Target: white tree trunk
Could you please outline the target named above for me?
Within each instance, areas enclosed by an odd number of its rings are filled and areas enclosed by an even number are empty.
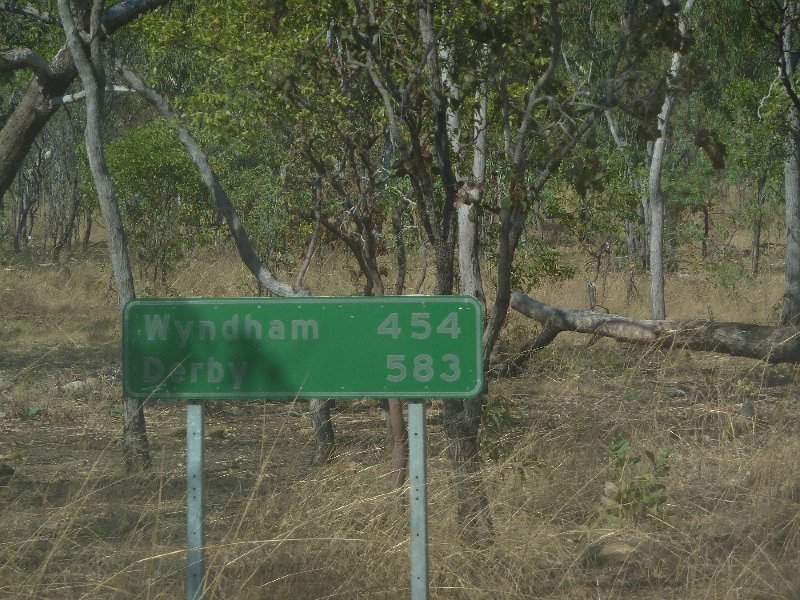
[[[95,0],[91,20],[91,63],[85,52],[73,15],[70,0],[57,0],[68,45],[86,93],[86,116],[85,139],[88,158],[106,228],[111,265],[117,287],[119,307],[121,312],[127,302],[135,298],[135,290],[122,220],[105,158],[101,130],[104,81],[99,43],[100,35],[99,11],[102,5],[101,0]],[[129,470],[138,470],[150,466],[149,450],[143,409],[141,401],[123,395],[123,444],[126,464]],[[84,10],[87,3],[83,3]]]
[[[784,165],[785,219],[787,236],[786,245],[785,280],[784,294],[780,320],[780,325],[800,325],[800,115],[795,105],[790,106],[788,118],[787,155]],[[789,21],[784,32],[784,41],[786,69],[789,77],[793,76],[792,61],[788,55],[792,47],[794,25]],[[793,16],[796,12],[796,3],[787,8],[788,16]]]
[[[793,106],[790,111],[789,152],[784,165],[785,209],[785,217],[787,238],[786,245],[785,280],[784,294],[780,320],[780,325],[800,325],[800,139],[800,116]]]
[[[674,92],[670,89],[671,83],[681,73],[682,55],[680,51],[673,54],[671,66],[667,79],[667,91],[658,120],[660,135],[654,142],[649,172],[649,183],[648,188],[650,220],[650,257],[652,314],[654,319],[664,319],[666,315],[665,305],[663,260],[664,250],[664,202],[661,179],[664,155],[668,134],[668,124],[675,102]],[[679,27],[682,39],[686,35],[687,25],[685,16],[694,4],[694,0],[688,0],[683,11],[679,17]],[[663,0],[665,6],[671,6],[669,0]]]
[[[471,206],[479,204],[482,199],[482,192],[486,169],[488,114],[488,102],[486,85],[484,83],[476,94],[476,103],[474,119],[474,144],[472,175],[471,179],[467,184],[466,194],[470,204],[459,204],[458,213],[459,264],[460,290],[462,294],[472,295],[485,302],[484,290],[480,268],[479,245],[479,218],[476,211],[472,221],[469,217]]]

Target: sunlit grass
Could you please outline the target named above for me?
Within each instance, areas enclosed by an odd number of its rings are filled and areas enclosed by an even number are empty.
[[[431,595],[435,598],[792,598],[800,595],[800,448],[797,368],[716,355],[630,346],[565,333],[528,363],[522,376],[491,383],[490,398],[502,398],[514,418],[491,434],[505,439],[498,462],[486,462],[481,473],[494,528],[493,545],[479,550],[462,541],[456,516],[456,499],[436,404],[430,410],[430,531]],[[44,266],[20,260],[9,262],[0,275],[0,436],[0,463],[15,468],[14,479],[0,489],[0,598],[176,598],[185,595],[185,415],[181,404],[152,405],[146,411],[155,468],[149,475],[126,475],[119,454],[119,322],[109,274],[101,256]],[[409,594],[408,526],[404,491],[391,491],[385,417],[377,407],[340,402],[334,417],[338,445],[335,463],[319,471],[307,466],[314,447],[305,404],[227,403],[207,421],[207,586],[209,598],[407,598]],[[776,258],[757,279],[742,279],[734,292],[699,268],[667,278],[667,304],[669,316],[771,323],[781,294],[782,278]],[[196,257],[170,284],[181,295],[232,296],[256,293],[231,249]],[[638,475],[648,450],[670,449],[665,504],[656,506],[630,496],[624,510],[609,508],[606,486]],[[647,317],[647,275],[636,274],[637,295],[626,298],[627,270],[618,264],[598,281],[598,303],[611,312]],[[318,294],[357,294],[342,254],[330,251],[313,263],[306,283]],[[534,296],[557,306],[586,308],[586,274],[530,291]],[[535,323],[512,314],[504,333],[512,350],[537,333]],[[642,461],[626,472],[613,462],[611,447],[622,438]],[[752,420],[740,414],[745,399],[755,407]]]

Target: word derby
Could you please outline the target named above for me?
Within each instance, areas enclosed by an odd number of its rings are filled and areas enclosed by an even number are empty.
[[[474,298],[466,296],[404,296],[363,298],[348,297],[209,299],[149,299],[132,301],[125,306],[123,324],[123,379],[126,393],[135,398],[173,399],[245,399],[250,398],[345,397],[452,398],[477,396],[483,389],[483,374],[481,345],[482,307]]]

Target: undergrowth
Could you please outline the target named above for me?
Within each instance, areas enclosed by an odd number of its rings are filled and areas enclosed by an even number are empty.
[[[461,539],[457,513],[458,500],[436,404],[429,412],[429,499],[431,591],[432,598],[718,598],[795,598],[800,596],[800,411],[797,369],[718,355],[638,347],[564,334],[528,362],[521,376],[493,381],[485,407],[481,445],[484,461],[479,474],[493,524],[492,544],[478,549]],[[146,405],[155,469],[144,475],[126,475],[119,459],[119,331],[113,294],[107,294],[107,274],[90,261],[40,267],[12,264],[0,283],[2,345],[0,349],[0,463],[14,470],[10,477],[0,472],[0,597],[165,599],[184,596],[185,540],[185,416],[181,404]],[[209,417],[206,455],[208,598],[407,598],[409,570],[406,490],[391,490],[384,413],[365,402],[340,402],[334,414],[338,448],[334,462],[323,470],[309,467],[313,437],[305,404],[225,403]],[[668,306],[679,316],[730,316],[757,321],[778,300],[779,282],[740,287],[736,299],[703,291],[701,279],[668,281]],[[171,284],[183,295],[241,295],[248,292],[246,275],[231,257],[195,262]],[[643,299],[625,308],[626,272],[613,272],[598,284],[598,302],[616,312],[635,315],[646,310]],[[568,281],[536,289],[537,297],[557,305],[579,308],[586,303],[582,281]],[[310,285],[348,294],[349,281],[330,281],[334,258],[326,256],[309,271]],[[511,315],[504,336],[512,349],[534,336],[538,329],[518,315]]]

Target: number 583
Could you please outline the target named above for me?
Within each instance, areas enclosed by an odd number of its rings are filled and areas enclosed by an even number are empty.
[[[386,366],[389,373],[386,378],[389,382],[396,383],[403,382],[409,376],[409,371],[415,380],[421,382],[428,382],[438,375],[440,379],[446,382],[455,382],[461,375],[458,356],[454,354],[445,354],[437,361],[429,354],[420,354],[410,358],[405,355],[387,355]]]

